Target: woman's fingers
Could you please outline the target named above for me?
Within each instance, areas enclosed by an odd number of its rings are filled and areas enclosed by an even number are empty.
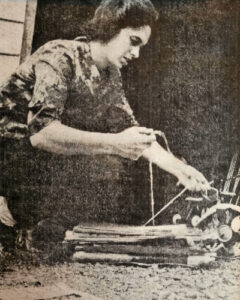
[[[142,139],[143,144],[150,144],[150,145],[154,142],[156,141],[156,136],[153,134],[150,135],[141,137],[143,138]]]
[[[154,130],[150,128],[142,127],[136,127],[138,132],[144,134],[154,134]]]
[[[132,130],[132,142],[136,144],[143,144],[144,146],[149,145],[156,141],[156,137],[154,133],[153,129],[151,129],[143,127],[133,127]]]
[[[201,172],[197,171],[196,169],[192,167],[187,165],[183,165],[182,168],[182,172],[179,176],[179,182],[187,188],[188,190],[198,192],[202,191],[204,192],[210,189],[210,185],[206,179]]]
[[[152,143],[156,141],[156,137],[152,129],[147,128],[143,127],[132,127],[125,130],[118,135],[118,143],[117,141],[118,153],[123,157],[132,159],[136,160],[137,159],[141,156],[143,151],[150,147]]]

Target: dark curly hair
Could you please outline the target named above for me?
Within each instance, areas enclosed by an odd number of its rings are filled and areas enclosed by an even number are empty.
[[[90,40],[97,40],[103,43],[107,43],[115,36],[119,33],[121,29],[129,27],[132,28],[138,28],[147,25],[152,26],[158,18],[158,14],[150,0],[103,0],[100,5],[95,12],[93,19],[86,23],[81,29],[81,34],[83,34]]]

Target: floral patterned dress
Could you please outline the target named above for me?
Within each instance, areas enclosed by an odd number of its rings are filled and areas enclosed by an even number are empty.
[[[117,133],[127,128],[138,124],[126,99],[123,89],[120,71],[113,66],[104,71],[98,70],[92,59],[88,41],[85,37],[80,37],[74,40],[57,40],[49,42],[43,46],[30,57],[16,71],[0,88],[0,129],[1,165],[0,194],[9,197],[10,206],[16,218],[27,224],[36,217],[34,213],[29,214],[29,207],[38,215],[40,206],[50,202],[53,210],[57,200],[61,211],[65,209],[67,200],[61,203],[58,199],[53,199],[43,202],[35,200],[39,198],[49,198],[49,195],[45,195],[46,186],[52,189],[51,195],[56,196],[63,186],[69,184],[66,178],[69,178],[69,174],[65,176],[61,175],[65,168],[70,169],[74,168],[87,179],[73,184],[79,187],[84,186],[93,172],[101,170],[93,167],[92,171],[86,171],[90,164],[94,166],[99,163],[97,159],[85,157],[74,162],[74,166],[70,158],[57,157],[32,148],[28,138],[55,120],[59,120],[64,124],[77,129],[89,131]],[[82,202],[82,211],[86,210],[86,206],[90,196],[78,196],[82,199],[72,200],[75,196],[70,195],[68,201],[70,207],[77,202]],[[117,170],[120,164],[113,158],[105,158],[104,164],[112,164]],[[39,157],[45,155],[45,159],[40,161]],[[62,191],[62,197],[66,198],[66,193]],[[118,170],[113,175],[118,177]],[[63,178],[59,183],[57,178]],[[45,176],[39,176],[42,172]],[[80,194],[85,194],[82,190]],[[48,210],[47,206],[44,210]]]
[[[58,40],[47,43],[31,56],[3,85],[0,89],[0,137],[20,139],[30,136],[49,124],[54,120],[59,120],[63,123],[72,127],[89,131],[108,132],[118,132],[130,126],[137,125],[131,109],[125,97],[122,87],[121,76],[119,70],[113,67],[107,70],[102,72],[98,70],[92,59],[89,46],[85,37],[81,37],[73,41],[67,40]]]

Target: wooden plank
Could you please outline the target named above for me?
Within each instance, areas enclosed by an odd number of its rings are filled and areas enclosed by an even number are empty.
[[[150,264],[159,264],[165,263],[189,265],[207,265],[214,261],[215,261],[215,257],[206,255],[198,256],[187,256],[165,257],[143,256],[136,256],[124,254],[120,254],[98,253],[89,253],[82,251],[80,251],[73,254],[73,261],[84,263],[88,262],[93,263],[98,263],[125,264],[141,263]]]
[[[176,238],[176,236],[172,234],[166,233],[159,234],[158,236],[135,236],[137,237],[131,236],[122,237],[114,236],[111,237],[107,236],[98,236],[92,237],[88,235],[84,236],[78,234],[71,231],[67,231],[65,235],[65,242],[71,242],[79,244],[84,243],[99,243],[118,244],[139,243],[147,241],[156,241],[162,239],[172,239]]]
[[[163,233],[173,233],[175,232],[171,230],[167,230],[152,232],[148,231],[150,232],[130,231],[126,230],[120,231],[122,230],[116,231],[104,230],[100,231],[93,229],[79,229],[72,231],[75,233],[81,234],[96,235],[116,236],[157,236],[160,234],[160,235]]]
[[[19,64],[20,57],[5,56],[1,55],[0,56],[0,67],[1,65],[0,72],[0,83],[6,80],[8,76],[9,76],[15,71]]]
[[[27,0],[26,9],[23,38],[22,43],[21,57],[20,62],[20,63],[24,62],[29,55],[31,54],[32,48],[32,44],[34,31],[35,25],[35,19],[37,7],[37,0]]]
[[[151,235],[156,236],[165,232],[168,233],[172,233],[174,234],[179,233],[184,234],[188,232],[187,226],[184,224],[178,225],[174,225],[152,226],[130,226],[120,225],[108,224],[106,225],[97,225],[99,226],[93,225],[79,225],[75,227],[74,227],[73,231],[77,233],[101,234],[118,235],[126,235],[131,236],[131,235],[135,236],[137,235],[142,236],[146,235],[151,236]]]
[[[96,262],[119,263],[130,263],[134,261],[134,259],[132,256],[125,254],[118,255],[120,254],[115,254],[95,253],[88,253],[83,251],[79,251],[73,254],[73,261],[82,262],[93,262],[98,263]]]
[[[102,253],[123,254],[143,256],[156,256],[173,257],[177,256],[198,255],[202,255],[206,252],[202,250],[196,250],[195,248],[185,247],[173,247],[167,246],[135,245],[90,245],[86,246],[76,246],[75,251],[83,251],[89,253]]]
[[[1,0],[0,3],[0,18],[16,21],[20,22],[24,22],[25,18],[26,0]]]
[[[0,47],[0,53],[15,54],[20,54],[22,45],[23,31],[23,24],[11,23],[4,21],[0,20],[0,42],[1,40]]]

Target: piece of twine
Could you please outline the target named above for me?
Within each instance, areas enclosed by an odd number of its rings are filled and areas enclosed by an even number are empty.
[[[142,226],[145,226],[149,224],[151,221],[153,226],[155,225],[155,221],[156,217],[160,214],[166,209],[176,200],[188,189],[186,188],[185,188],[177,195],[173,198],[160,210],[155,214],[155,204],[153,186],[153,164],[151,158],[149,161],[149,167],[150,185],[150,193],[151,207],[151,211],[152,217]],[[162,137],[165,143],[167,150],[170,154],[172,154],[167,139],[165,135],[162,131],[154,131],[154,134],[159,136]]]
[[[146,226],[147,225],[154,220],[155,220],[155,218],[171,205],[171,204],[181,196],[183,195],[181,194],[184,194],[187,189],[188,188],[184,188],[182,191],[173,198],[161,209],[155,214],[153,214],[153,216],[142,226]]]

